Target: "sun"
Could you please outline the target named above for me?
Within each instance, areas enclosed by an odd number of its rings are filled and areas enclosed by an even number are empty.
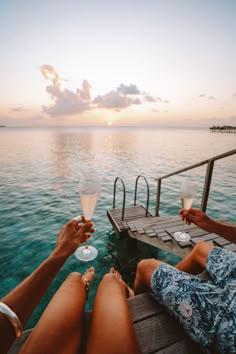
[[[108,124],[110,127],[112,125],[112,121],[108,121],[107,125]]]

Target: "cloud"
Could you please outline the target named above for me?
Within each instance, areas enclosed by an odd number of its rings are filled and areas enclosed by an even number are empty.
[[[36,114],[36,115],[31,116],[26,119],[38,121],[43,119],[44,117],[44,116],[40,114]]]
[[[145,95],[144,97],[145,101],[150,102],[156,102],[162,100],[158,97],[156,98],[154,97],[149,95]]]
[[[19,106],[17,107],[13,107],[10,111],[16,112],[20,112],[24,111],[24,107],[23,106]]]
[[[47,113],[53,116],[58,115],[67,115],[79,113],[82,113],[90,109],[90,88],[91,86],[85,79],[82,83],[82,89],[77,88],[76,92],[66,89],[62,89],[59,87],[53,85],[47,86],[46,90],[50,95],[54,103],[48,106],[43,106],[43,112]]]
[[[99,108],[105,108],[119,110],[126,108],[134,104],[135,105],[140,104],[142,103],[140,99],[138,98],[133,99],[127,96],[116,91],[110,91],[110,92],[104,95],[100,95],[96,97],[93,101]]]
[[[127,108],[133,105],[138,105],[142,104],[142,95],[140,89],[134,84],[127,85],[123,84],[120,84],[117,88],[116,90],[113,90],[103,95],[99,95],[94,98],[93,103],[94,104],[99,108],[113,109],[116,111]],[[136,96],[135,98],[131,96]]]
[[[83,80],[81,87],[76,89],[75,92],[66,88],[64,90],[61,86],[61,81],[66,81],[61,78],[53,66],[47,64],[43,64],[40,69],[43,76],[46,80],[51,81],[51,85],[46,87],[46,91],[50,96],[53,102],[51,105],[43,106],[42,107],[43,112],[53,116],[57,116],[79,114],[89,110],[97,108],[106,109],[111,109],[118,111],[125,109],[133,105],[140,105],[145,102],[153,103],[158,101],[168,103],[168,100],[162,101],[160,97],[154,97],[139,89],[136,84],[131,84],[127,85],[122,83],[114,90],[112,90],[103,95],[99,95],[92,99],[90,94],[91,86],[87,80]]]
[[[50,65],[44,65],[41,67],[41,71],[45,79],[49,80],[52,84],[46,87],[46,91],[50,94],[53,104],[48,106],[42,106],[43,112],[47,113],[53,116],[67,115],[79,113],[82,113],[90,109],[90,105],[91,101],[90,92],[91,86],[87,80],[83,80],[81,89],[77,88],[75,92],[68,89],[62,89],[60,86],[60,79],[59,75],[54,68]]]
[[[231,96],[234,98],[236,98],[236,93],[235,93]]]
[[[139,95],[141,92],[140,91],[135,84],[126,85],[124,84],[120,84],[120,85],[117,89],[116,91],[122,94],[127,95]]]
[[[217,98],[211,95],[201,94],[197,97],[201,98],[205,98],[209,100],[213,100]]]
[[[60,85],[60,78],[58,74],[54,68],[50,65],[45,64],[40,68],[41,72],[46,80],[48,80],[52,81],[53,85],[57,87],[61,86]]]

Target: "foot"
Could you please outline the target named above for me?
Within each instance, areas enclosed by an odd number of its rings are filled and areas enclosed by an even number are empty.
[[[129,287],[128,286],[123,280],[121,275],[117,270],[112,267],[110,270],[110,273],[114,274],[121,283],[125,286],[126,294],[128,298],[130,297],[134,297],[135,295],[133,290]]]
[[[89,293],[90,285],[93,279],[95,274],[95,270],[94,267],[89,267],[91,268],[88,268],[85,272],[82,277],[82,279],[85,284],[86,298],[87,298]]]

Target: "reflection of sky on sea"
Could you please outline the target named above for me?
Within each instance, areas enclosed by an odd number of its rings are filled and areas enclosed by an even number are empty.
[[[127,256],[127,244],[125,240],[119,241],[112,231],[106,215],[106,209],[112,207],[113,183],[117,175],[124,179],[127,191],[127,204],[133,204],[135,179],[141,174],[146,176],[150,184],[151,195],[150,200],[150,208],[153,213],[156,194],[155,178],[229,150],[235,148],[236,134],[210,133],[204,130],[122,129],[71,129],[5,129],[0,132],[0,194],[1,242],[0,252],[1,262],[0,276],[2,296],[29,274],[50,252],[54,247],[57,233],[61,226],[69,219],[81,213],[77,188],[78,174],[89,165],[96,168],[102,179],[102,190],[94,215],[96,231],[90,241],[99,251],[98,257],[93,263],[97,272],[88,305],[90,309],[96,288],[103,275],[113,265],[117,266],[127,280],[132,283],[136,262],[143,257],[159,257],[174,264],[177,258],[141,244],[134,258]],[[224,217],[235,221],[236,198],[235,181],[235,156],[216,162],[208,207],[209,214],[215,217]],[[161,215],[176,215],[180,207],[179,189],[183,178],[191,178],[198,182],[198,192],[193,206],[199,206],[206,169],[205,166],[162,181]],[[84,271],[88,265],[79,263],[73,255],[61,270],[44,299],[38,308],[29,326],[33,325],[54,292],[71,271]],[[145,203],[146,193],[145,185],[140,180],[138,192],[138,202]],[[118,184],[117,193],[117,206],[121,205],[122,192]]]

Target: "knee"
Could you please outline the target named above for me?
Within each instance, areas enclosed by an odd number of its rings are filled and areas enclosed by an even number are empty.
[[[117,277],[115,275],[111,273],[108,273],[104,275],[102,281],[104,282],[108,282],[115,281],[113,280]]]
[[[76,272],[73,272],[69,274],[66,280],[66,282],[72,282],[70,283],[78,282],[82,281],[82,275],[80,273]]]
[[[201,255],[204,250],[206,246],[206,242],[202,241],[198,242],[194,247],[193,250],[193,254],[195,257]]]
[[[143,259],[145,260],[141,260],[137,265],[137,274],[141,274],[145,273],[147,269],[154,267],[152,266],[157,267],[159,262],[160,261],[158,261],[154,259]]]
[[[207,256],[210,251],[210,250],[214,248],[215,247],[203,241],[202,241],[198,243],[194,246],[192,253],[193,251],[193,255],[194,259],[198,259],[204,257],[204,258],[207,257]]]

